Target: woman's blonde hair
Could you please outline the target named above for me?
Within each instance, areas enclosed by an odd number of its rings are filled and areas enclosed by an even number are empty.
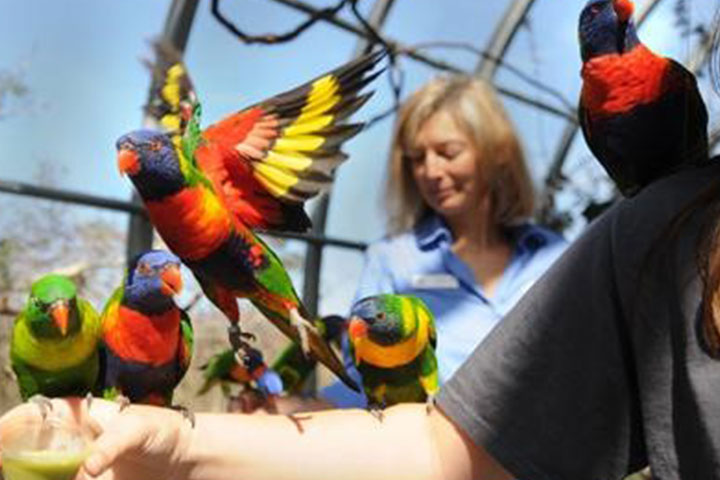
[[[532,214],[534,206],[534,192],[520,143],[500,101],[491,86],[480,79],[464,75],[438,76],[413,94],[404,104],[398,114],[395,125],[389,162],[389,173],[385,193],[388,216],[388,230],[392,235],[412,228],[430,209],[421,196],[414,180],[410,162],[404,153],[413,146],[413,142],[422,126],[431,116],[440,111],[449,112],[460,129],[474,142],[490,196],[492,213],[496,225],[507,226],[525,219]]]

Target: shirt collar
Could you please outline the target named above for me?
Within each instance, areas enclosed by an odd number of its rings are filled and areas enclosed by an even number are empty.
[[[421,249],[426,249],[438,242],[452,242],[452,234],[449,228],[442,218],[435,214],[431,213],[420,220],[415,227],[415,232],[418,244]],[[508,229],[513,245],[520,251],[534,252],[546,245],[548,242],[547,234],[540,228],[532,224],[525,223],[519,225],[513,226]]]
[[[452,235],[448,227],[441,217],[431,213],[420,220],[416,225],[414,229],[418,244],[421,249],[425,249],[438,242],[448,242],[452,241]]]
[[[540,228],[534,225],[527,223],[511,227],[509,230],[513,243],[518,251],[523,251],[534,252],[546,245],[548,242],[547,234]]]

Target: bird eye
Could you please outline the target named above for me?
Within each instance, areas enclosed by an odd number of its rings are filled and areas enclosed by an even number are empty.
[[[592,4],[590,8],[590,13],[592,16],[596,16],[601,10],[601,6],[598,4]]]
[[[149,150],[154,152],[159,151],[162,147],[162,143],[158,140],[154,140],[150,142],[148,146]]]
[[[376,315],[376,319],[379,320],[384,320],[386,316],[385,312],[380,312]]]
[[[152,273],[152,269],[147,263],[141,262],[143,263],[138,264],[137,270],[139,274],[144,275],[149,275]]]

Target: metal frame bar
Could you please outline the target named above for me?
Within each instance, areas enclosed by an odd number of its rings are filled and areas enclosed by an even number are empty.
[[[476,69],[476,74],[481,77],[489,80],[493,78],[497,70],[498,64],[497,59],[503,58],[514,37],[535,0],[514,0],[508,7],[502,20],[498,23],[486,49],[488,56],[481,59]]]
[[[49,188],[25,183],[0,179],[0,194],[4,193],[69,203],[77,205],[105,209],[147,218],[146,209],[141,205],[132,202],[91,195],[69,190]],[[319,244],[357,250],[363,250],[367,247],[366,243],[325,236],[320,234],[266,231],[260,231],[261,235],[273,237],[299,240],[313,244]]]
[[[385,41],[394,49],[401,52],[409,58],[440,70],[455,73],[470,73],[463,69],[445,61],[413,50],[407,46],[390,38],[384,37]],[[531,106],[552,114],[571,120],[575,118],[573,113],[536,99],[516,91],[501,87],[495,87],[499,93]],[[335,17],[321,18],[321,19],[339,28],[368,40],[372,40],[371,36],[361,28],[347,21]],[[310,15],[318,15],[319,9],[298,0],[272,0],[278,3]]]
[[[317,315],[319,303],[320,270],[322,266],[323,244],[309,244],[304,264],[303,301],[309,312],[313,315]],[[323,234],[326,228],[327,216],[331,197],[329,192],[321,198],[312,216],[313,234]],[[373,5],[368,22],[371,27],[377,30],[381,29],[395,0],[377,0]],[[372,46],[369,36],[363,35],[358,41],[353,54],[353,58],[362,55]]]
[[[187,44],[192,24],[199,0],[173,0],[167,15],[162,35],[162,41],[166,42],[182,54]],[[129,219],[126,249],[126,260],[128,264],[138,253],[152,248],[153,236],[153,227],[146,215],[131,215]],[[132,203],[140,206],[141,200],[137,192],[133,191],[132,198]],[[153,86],[151,80],[148,96],[152,96]],[[143,119],[143,124],[149,124],[147,114]]]

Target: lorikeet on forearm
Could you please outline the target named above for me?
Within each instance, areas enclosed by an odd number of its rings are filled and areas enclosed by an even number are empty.
[[[347,157],[340,149],[341,145],[360,130],[363,125],[345,123],[345,119],[364,104],[370,95],[359,93],[378,74],[369,74],[381,55],[373,54],[354,61],[293,90],[271,98],[233,114],[202,132],[198,126],[200,110],[185,67],[177,61],[163,74],[166,81],[150,109],[157,112],[161,124],[174,129],[170,134],[143,129],[123,136],[117,142],[119,168],[128,175],[144,201],[153,224],[167,245],[190,268],[208,297],[231,321],[231,341],[237,350],[243,347],[239,335],[237,298],[247,298],[286,335],[302,345],[304,351],[323,363],[351,387],[358,388],[346,373],[341,362],[315,329],[279,258],[255,233],[254,229],[304,230],[311,226],[302,204],[332,184],[334,169]]]
[[[172,297],[181,291],[180,260],[169,252],[158,250],[152,250],[139,255],[131,262],[123,286],[117,289],[106,305],[102,314],[102,355],[103,371],[99,382],[100,389],[106,398],[114,398],[119,394],[135,403],[142,403],[171,407],[173,392],[184,376],[191,361],[193,345],[193,332],[189,317],[175,303]]]
[[[690,165],[699,165],[708,162],[707,111],[699,93],[695,76],[674,60],[656,55],[640,42],[632,19],[633,3],[629,0],[591,0],[583,10],[579,22],[579,36],[583,63],[582,72],[583,84],[579,109],[579,116],[584,136],[591,150],[624,195],[630,196],[655,179]]]
[[[433,315],[421,299],[411,295],[382,294],[361,299],[353,306],[348,327],[348,334],[351,356],[362,378],[363,387],[368,399],[369,409],[380,409],[402,402],[431,402],[439,388],[438,371],[435,349],[437,340]]]
[[[14,322],[10,347],[11,366],[16,375],[21,396],[24,401],[38,394],[45,397],[82,396],[90,393],[97,379],[99,368],[98,348],[99,328],[99,316],[89,302],[77,296],[75,284],[66,277],[58,275],[47,275],[33,283],[28,301]]]

